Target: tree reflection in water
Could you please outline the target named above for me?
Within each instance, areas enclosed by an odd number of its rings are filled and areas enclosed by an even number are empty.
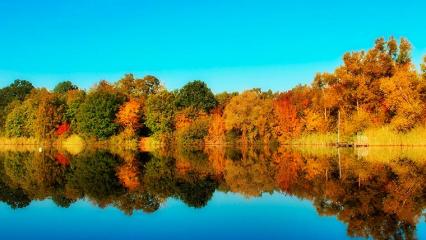
[[[33,200],[51,199],[60,207],[68,207],[79,199],[86,198],[100,207],[113,206],[130,215],[140,210],[147,213],[156,212],[168,198],[179,199],[189,206],[199,208],[206,206],[215,191],[238,193],[248,198],[261,196],[262,194],[276,192],[311,201],[320,215],[336,216],[339,220],[347,224],[348,235],[381,239],[413,239],[425,205],[426,155],[418,149],[342,149],[324,148],[296,149],[283,146],[277,149],[261,148],[232,148],[210,147],[203,150],[176,149],[172,151],[161,151],[148,153],[130,152],[111,152],[103,150],[88,150],[75,156],[55,150],[40,153],[29,151],[4,151],[0,153],[0,200],[13,208],[25,208]]]

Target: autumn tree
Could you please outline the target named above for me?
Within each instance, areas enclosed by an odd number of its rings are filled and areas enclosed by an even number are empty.
[[[425,56],[421,65],[421,74],[420,78],[419,91],[421,99],[425,104],[426,102],[426,56]],[[425,113],[425,117],[426,119],[426,115]]]
[[[65,107],[65,103],[56,95],[49,92],[45,89],[37,89],[32,91],[25,101],[20,104],[16,104],[15,108],[8,114],[6,122],[6,131],[8,136],[24,137],[51,138],[59,125],[61,124],[64,115]]]
[[[371,118],[370,113],[367,111],[362,107],[359,108],[359,109],[350,116],[342,121],[341,131],[346,135],[350,136],[354,135],[358,133],[361,133],[373,125]]]
[[[132,191],[136,190],[140,185],[140,171],[138,167],[138,163],[137,159],[133,157],[124,161],[124,163],[117,168],[117,172],[116,174],[123,186]]]
[[[221,92],[223,93],[216,94],[215,96],[217,103],[214,113],[222,114],[224,109],[231,99],[239,94],[238,92],[234,92],[230,93],[226,92]]]
[[[58,95],[50,93],[46,89],[42,89],[37,96],[38,106],[36,114],[35,125],[35,133],[36,137],[41,138],[51,138],[56,134],[54,134],[57,129],[61,124],[63,122],[65,110],[65,102]]]
[[[151,75],[148,75],[142,78],[135,78],[133,74],[126,74],[123,78],[119,80],[116,84],[117,90],[131,97],[138,98],[146,98],[150,95],[155,94],[162,90],[161,82],[155,77]]]
[[[143,106],[142,102],[135,99],[130,99],[130,100],[126,102],[121,106],[120,106],[119,110],[117,114],[117,122],[124,127],[129,129],[135,132],[136,131],[140,128],[142,127],[142,122]]]
[[[226,141],[225,136],[225,132],[226,132],[224,120],[221,114],[219,113],[213,113],[211,116],[210,123],[208,127],[208,130],[207,135],[205,139],[205,143],[214,145],[217,144],[224,144]]]
[[[323,114],[325,121],[329,121],[330,115],[338,109],[340,99],[336,96],[339,96],[339,88],[336,84],[338,80],[334,74],[326,73],[317,73],[312,84],[312,90],[311,94],[313,108],[319,112],[323,112]]]
[[[195,145],[199,146],[204,143],[204,139],[207,135],[210,121],[207,115],[210,111],[216,107],[217,103],[216,98],[204,82],[197,81],[187,83],[183,88],[178,91],[176,98],[176,105],[178,109],[175,116],[176,140],[179,144],[188,145]]]
[[[226,107],[223,114],[226,131],[236,131],[241,133],[242,140],[247,143],[262,140],[266,141],[271,139],[274,134],[273,130],[274,119],[273,114],[272,99],[262,97],[262,93],[258,90],[253,90],[249,91],[246,91],[239,95],[232,98]]]
[[[395,75],[390,78],[383,79],[381,86],[385,96],[385,100],[384,102],[393,116],[391,120],[391,125],[395,130],[404,132],[410,130],[418,123],[424,108],[424,104],[421,100],[418,90],[419,79],[416,73],[412,70],[398,69]]]
[[[274,164],[272,164],[271,159],[267,152],[258,151],[254,148],[249,148],[242,151],[242,156],[237,157],[234,161],[227,159],[225,163],[224,179],[232,192],[236,192],[248,197],[255,197],[260,195],[265,192],[272,192],[276,187],[275,179],[274,178],[276,169]]]
[[[238,95],[238,92],[234,92],[230,93],[226,92],[220,93],[215,95],[215,97],[217,102],[217,106],[212,110],[210,114],[210,118],[207,135],[204,140],[206,144],[214,144],[212,145],[220,144],[224,144],[226,141],[226,132],[223,114],[225,107],[228,105],[232,98]]]
[[[410,69],[412,63],[410,55],[411,47],[410,43],[403,37],[399,43],[392,37],[387,40],[380,38],[376,40],[374,47],[367,51],[363,51],[346,53],[343,58],[343,65],[338,67],[332,74],[326,73],[317,75],[312,85],[314,92],[318,92],[318,94],[313,94],[314,107],[313,112],[318,115],[321,104],[326,120],[334,122],[336,127],[338,113],[340,112],[343,117],[342,121],[346,121],[351,133],[354,131],[361,131],[365,128],[361,122],[368,115],[371,120],[371,124],[380,125],[384,124],[389,121],[393,113],[386,108],[385,99],[385,94],[382,88],[382,82],[394,76],[399,71]],[[357,123],[362,124],[355,127],[349,125]]]
[[[291,100],[290,93],[284,93],[279,96],[274,102],[274,107],[278,122],[278,133],[282,138],[287,139],[293,138],[299,135],[302,129],[302,125],[300,119],[300,114],[298,117],[298,112],[296,107]]]
[[[311,133],[322,132],[325,127],[326,127],[325,124],[323,116],[319,113],[315,111],[312,109],[309,108],[304,111],[304,116],[302,120],[302,121],[304,125],[304,131],[308,133]]]

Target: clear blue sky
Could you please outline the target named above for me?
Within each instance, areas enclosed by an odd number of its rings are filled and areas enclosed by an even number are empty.
[[[299,83],[309,83],[317,71],[330,71],[340,64],[342,54],[346,51],[370,48],[375,38],[382,36],[406,36],[415,47],[413,55],[417,63],[426,52],[426,2],[422,0],[406,0],[402,2],[379,0],[359,0],[355,1],[333,0],[304,0],[300,1],[268,0],[202,0],[151,1],[101,0],[39,0],[0,1],[0,87],[7,85],[17,78],[28,79],[36,85],[51,88],[59,81],[71,80],[83,88],[88,88],[101,79],[116,81],[125,73],[132,72],[139,76],[147,74],[156,75],[170,89],[176,88],[191,80],[198,79],[205,80],[215,92],[239,90],[255,87],[277,90],[288,89]]]

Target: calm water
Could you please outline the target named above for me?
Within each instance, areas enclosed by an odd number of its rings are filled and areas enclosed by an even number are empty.
[[[426,204],[426,149],[420,148],[403,149],[395,148],[346,149],[321,148],[295,149],[281,147],[277,149],[210,148],[202,150],[174,149],[147,153],[121,151],[91,150],[71,154],[65,150],[50,150],[40,153],[30,149],[0,149],[0,239],[237,239],[340,239],[361,238],[384,239],[426,239],[426,227],[423,210]]]

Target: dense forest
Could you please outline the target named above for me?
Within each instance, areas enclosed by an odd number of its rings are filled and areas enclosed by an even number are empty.
[[[387,40],[381,38],[376,40],[374,46],[367,51],[347,52],[343,57],[343,63],[331,73],[317,73],[311,85],[299,85],[290,90],[277,93],[253,89],[237,93],[213,93],[204,82],[197,80],[188,83],[180,89],[169,91],[162,85],[160,80],[153,76],[138,78],[131,74],[127,74],[113,84],[103,80],[87,91],[80,89],[70,81],[61,82],[51,91],[44,88],[36,88],[27,80],[16,80],[11,85],[0,89],[0,133],[5,138],[24,138],[54,141],[77,135],[85,139],[104,140],[109,139],[116,143],[134,142],[143,137],[159,143],[176,143],[185,145],[220,144],[235,142],[248,144],[290,143],[314,135],[313,141],[321,142],[328,137],[329,141],[337,141],[336,136],[343,141],[349,142],[358,140],[367,141],[362,136],[373,129],[392,134],[409,134],[416,131],[423,134],[426,121],[426,56],[419,72],[411,58],[411,44],[404,37],[398,41],[392,37]]]

